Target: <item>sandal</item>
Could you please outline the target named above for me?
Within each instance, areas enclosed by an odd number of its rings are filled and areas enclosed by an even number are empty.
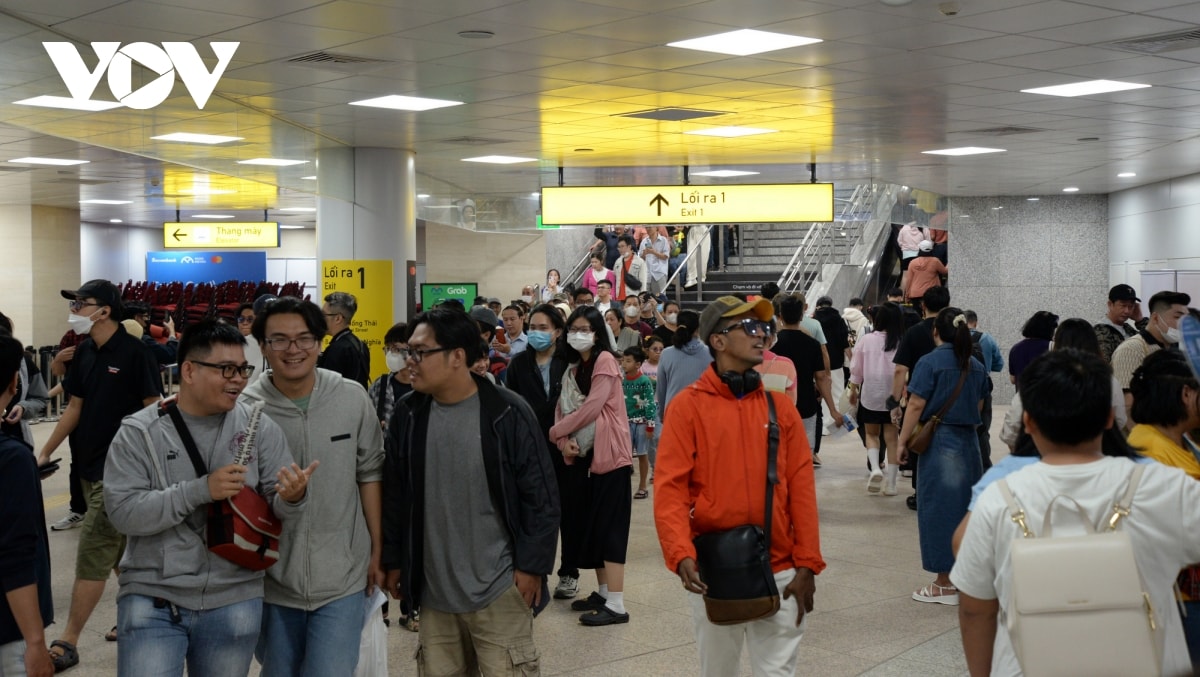
[[[104,639],[109,642],[114,642],[118,641],[117,626],[114,625],[104,636]]]
[[[934,603],[953,606],[957,606],[959,602],[958,592],[956,587],[952,585],[948,586],[942,586],[935,583],[930,583],[912,594],[912,599],[919,602]]]
[[[628,623],[630,619],[629,613],[618,613],[614,611],[607,606],[603,606],[598,609],[591,611],[580,616],[580,623],[586,626],[602,626],[616,624]]]
[[[647,499],[649,494],[647,490],[638,490],[633,497],[635,499]]]
[[[73,644],[60,640],[54,640],[50,646],[50,654],[56,673],[65,671],[79,664],[79,657],[77,649]],[[62,649],[62,653],[57,653],[52,650],[56,647]]]

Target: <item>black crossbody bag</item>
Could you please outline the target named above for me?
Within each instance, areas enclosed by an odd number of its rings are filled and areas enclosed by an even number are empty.
[[[773,398],[766,392],[769,417],[767,455],[767,477],[764,525],[744,525],[728,530],[699,535],[694,540],[700,574],[707,587],[704,599],[708,620],[717,625],[731,625],[770,617],[780,609],[780,596],[771,567],[770,554],[774,485],[778,482],[777,459],[780,435]]]

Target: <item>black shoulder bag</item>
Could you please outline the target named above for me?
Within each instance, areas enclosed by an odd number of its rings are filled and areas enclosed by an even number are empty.
[[[716,625],[731,625],[770,617],[780,609],[780,596],[771,567],[770,554],[774,485],[778,482],[777,458],[780,435],[773,398],[766,392],[769,417],[767,455],[767,475],[764,526],[746,525],[723,531],[701,534],[694,539],[700,575],[708,588],[704,600],[708,619]]]

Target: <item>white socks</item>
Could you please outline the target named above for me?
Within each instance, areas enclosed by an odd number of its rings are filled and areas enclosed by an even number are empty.
[[[623,592],[607,592],[607,601],[605,606],[614,612],[620,614],[626,613],[623,601]]]
[[[868,448],[867,451],[868,462],[871,474],[874,475],[880,473],[879,456],[879,448]]]
[[[610,594],[608,588],[608,584],[600,584],[598,592],[599,595],[608,599]]]
[[[895,464],[889,464],[884,470],[884,485],[882,489],[882,494],[886,496],[893,496],[897,494],[896,488],[897,478],[899,471],[899,466]]]

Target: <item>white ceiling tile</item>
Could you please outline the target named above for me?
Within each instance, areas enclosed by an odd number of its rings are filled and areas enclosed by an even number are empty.
[[[929,48],[927,52],[944,56],[974,61],[989,62],[1013,56],[1036,54],[1069,47],[1066,43],[1044,40],[1017,35],[1005,35],[997,37],[988,38]]]
[[[976,28],[1012,34],[1029,33],[1050,27],[1071,25],[1114,17],[1122,16],[1122,12],[1060,0],[1048,0],[1032,5],[1028,5],[969,16],[950,18],[949,23]],[[1051,39],[1058,39],[1051,36],[1042,36]]]
[[[167,6],[143,0],[129,0],[118,5],[97,10],[81,18],[57,23],[54,28],[92,40],[111,39],[106,35],[91,28],[96,23],[111,24],[153,31],[169,26],[175,31],[186,32],[198,36],[205,36],[256,23],[256,19],[236,14],[227,14],[193,8]],[[152,41],[159,42],[161,38]]]
[[[1194,25],[1181,22],[1140,15],[1125,15],[1094,21],[1089,21],[1029,32],[1031,36],[1083,45],[1097,45],[1105,42],[1123,40],[1173,31],[1193,29]]]
[[[565,32],[628,19],[640,14],[640,12],[580,2],[573,0],[521,0],[517,2],[471,15],[471,20],[480,26],[486,27],[493,21],[506,24],[518,24],[551,31]]]

